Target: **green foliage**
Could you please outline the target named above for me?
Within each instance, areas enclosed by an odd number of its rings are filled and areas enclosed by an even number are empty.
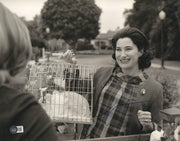
[[[90,42],[86,40],[84,41],[78,41],[77,46],[77,51],[84,50],[95,50],[92,44],[88,43]]]
[[[156,23],[154,23],[151,33],[151,39],[152,45],[155,50],[156,54],[155,53],[156,57],[161,57],[160,51],[161,47],[161,42],[160,44],[161,39],[161,35],[162,36],[163,40],[164,52],[163,56],[165,59],[180,60],[180,39],[180,1],[178,0],[167,0],[165,3],[164,10],[166,14],[166,19],[161,22],[158,18]],[[163,35],[160,34],[162,33]]]
[[[44,41],[41,31],[42,33],[41,28],[41,20],[40,16],[35,16],[33,20],[31,21],[26,21],[24,18],[23,20],[27,27],[28,27],[31,39],[32,45],[34,47],[42,48],[46,48],[47,47],[47,43],[45,39]]]
[[[151,68],[147,70],[146,71],[151,77],[159,82],[163,87],[163,107],[164,109],[172,107],[177,102],[178,96],[176,85],[177,78],[178,79],[180,79],[180,77],[178,78],[177,76],[170,74],[165,70],[163,70],[155,68]]]
[[[36,60],[34,61],[38,62],[39,58],[42,57],[42,52],[41,48],[33,47],[32,52],[33,53],[32,56],[32,60]]]
[[[162,57],[165,59],[167,59],[180,60],[180,39],[180,1],[178,0],[165,0],[167,1],[161,0],[150,0],[152,1],[146,0],[135,0],[135,2],[133,6],[133,9],[127,10],[123,13],[128,15],[127,19],[125,24],[128,25],[139,28],[141,30],[149,37],[152,46],[152,50],[154,50],[156,58],[157,57]],[[166,19],[161,22],[159,18],[159,13],[162,9],[166,14]],[[161,52],[161,46],[163,46],[163,55]],[[161,39],[163,39],[163,44],[161,44]],[[163,35],[161,37],[161,31]]]
[[[95,38],[97,34],[98,36],[99,30],[99,23],[98,23],[101,12],[101,8],[100,10],[96,5],[94,1],[95,0],[48,0],[45,4],[41,12],[43,26],[44,32],[47,27],[49,27],[50,31],[50,35],[52,38],[63,39],[74,48],[76,43],[79,38],[84,38],[88,40]]]
[[[160,4],[161,0],[135,0],[133,7],[133,9],[127,10],[123,13],[128,15],[126,20],[125,25],[129,25],[130,26],[139,28],[141,30],[149,37],[149,34],[152,28],[153,23],[157,22],[156,21],[156,18],[158,14],[158,8]]]
[[[166,79],[159,79],[158,81],[162,84],[163,88],[163,108],[165,109],[171,107],[173,103],[173,94],[172,96],[173,92],[172,94],[173,89],[171,88],[175,88],[172,86],[174,85],[170,83],[173,83]]]
[[[50,39],[49,41],[48,39],[48,44],[47,51],[53,52],[57,52],[61,51],[62,52],[66,51],[69,47],[69,46],[64,40],[60,39],[56,40],[58,39]]]

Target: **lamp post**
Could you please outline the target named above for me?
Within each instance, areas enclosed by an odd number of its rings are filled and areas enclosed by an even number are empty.
[[[165,69],[164,64],[164,56],[165,58],[164,53],[164,40],[163,36],[164,38],[163,31],[163,20],[165,19],[166,15],[166,14],[162,9],[159,13],[159,17],[161,21],[161,65],[162,69]]]
[[[48,26],[46,29],[46,33],[50,33],[50,28]]]
[[[48,52],[46,53],[47,57],[47,62],[49,62],[50,58],[50,52]],[[47,34],[51,33],[50,32],[50,28],[48,26],[45,31],[46,31]]]

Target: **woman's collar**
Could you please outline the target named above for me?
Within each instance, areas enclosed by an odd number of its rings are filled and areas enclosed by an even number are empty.
[[[139,78],[142,82],[148,79],[149,76],[144,72],[142,71],[140,71],[135,75],[134,76],[126,74],[123,73],[121,68],[119,67],[115,67],[113,70],[113,75],[115,75],[119,77],[123,77],[123,76],[131,79],[135,78]]]

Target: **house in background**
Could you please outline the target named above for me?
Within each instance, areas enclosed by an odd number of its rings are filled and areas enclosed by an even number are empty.
[[[110,30],[106,33],[100,33],[96,38],[96,39],[91,40],[91,44],[93,45],[95,49],[100,50],[108,49],[112,49],[111,38],[112,40],[112,38],[116,33],[119,29],[118,27],[117,30],[113,31]]]

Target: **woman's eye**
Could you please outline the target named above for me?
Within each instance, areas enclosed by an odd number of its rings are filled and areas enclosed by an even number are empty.
[[[132,50],[132,48],[126,48],[127,52],[128,51]]]
[[[116,51],[121,51],[121,49],[120,48],[116,48]]]

